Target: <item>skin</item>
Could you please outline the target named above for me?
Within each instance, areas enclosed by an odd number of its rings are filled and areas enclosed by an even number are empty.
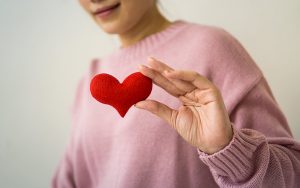
[[[156,0],[79,0],[80,4],[84,9],[101,28],[105,32],[109,34],[117,34],[121,42],[122,47],[126,47],[135,43],[152,34],[160,31],[168,27],[172,23],[168,20],[160,13],[156,4]],[[102,8],[111,5],[113,5],[119,1],[122,5],[112,14],[108,17],[104,19],[97,17],[93,14],[97,8]]]
[[[172,127],[190,144],[208,154],[212,154],[221,150],[229,144],[233,136],[233,132],[231,124],[221,93],[215,85],[203,76],[196,72],[188,70],[175,70],[168,65],[152,57],[148,59],[148,65],[139,65],[138,69],[144,75],[152,79],[155,84],[163,89],[171,95],[178,98],[182,104],[178,109],[172,109],[166,105],[157,101],[148,99],[137,103],[135,107],[146,110],[154,114],[163,119]],[[120,40],[122,47],[127,47],[136,43],[146,37],[150,35],[163,30],[172,24],[159,11],[155,0],[78,0],[84,9],[101,28],[105,32],[109,34],[117,34]],[[109,17],[103,18],[96,17],[93,13],[96,9],[110,5],[112,5],[117,2],[121,2],[120,7],[112,14]]]

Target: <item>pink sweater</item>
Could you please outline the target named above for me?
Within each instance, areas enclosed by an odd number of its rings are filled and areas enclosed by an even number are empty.
[[[300,187],[300,144],[293,139],[287,120],[278,105],[262,72],[242,46],[232,35],[220,28],[211,26],[192,23],[182,20],[177,20],[174,24],[162,31],[151,35],[134,45],[124,48],[119,48],[106,58],[93,58],[88,69],[85,73],[79,83],[72,111],[72,130],[68,146],[52,180],[52,188],[69,188],[73,187],[84,188],[151,188],[248,187]],[[147,56],[153,56],[176,69],[194,70],[205,76],[217,86],[221,92],[234,129],[234,136],[229,145],[222,150],[212,155],[205,154],[190,145],[173,129],[163,120],[146,111],[131,107],[124,118],[120,117],[116,110],[110,106],[99,103],[91,96],[89,88],[90,81],[94,75],[101,73],[109,73],[121,81],[130,74],[138,70],[138,64],[146,64]],[[149,98],[163,102],[171,107],[176,108],[180,106],[180,101],[155,85]]]

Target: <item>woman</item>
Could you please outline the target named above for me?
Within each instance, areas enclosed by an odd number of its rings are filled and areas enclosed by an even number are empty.
[[[293,138],[286,119],[276,101],[262,72],[239,42],[227,32],[220,28],[178,20],[170,22],[159,12],[155,0],[78,0],[85,10],[106,33],[118,35],[122,46],[106,57],[94,59],[79,83],[73,107],[72,116],[73,125],[69,144],[53,178],[52,187],[127,187],[133,188],[144,187],[299,187],[300,163],[300,145]],[[129,110],[124,118],[120,117],[113,108],[99,103],[91,97],[89,86],[91,79],[98,73],[109,73],[122,82],[129,74],[138,71],[151,79],[155,85],[149,99],[139,102]]]

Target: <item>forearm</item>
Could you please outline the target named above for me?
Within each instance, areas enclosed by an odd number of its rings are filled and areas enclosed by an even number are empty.
[[[261,133],[257,131],[249,129],[242,129],[240,130],[234,129],[234,136],[229,145],[222,150],[212,155],[208,155],[198,150],[200,158],[210,169],[216,181],[220,187],[296,187],[300,187],[300,182],[297,178],[300,174],[300,144],[292,139],[282,139],[283,145],[279,144],[281,139],[277,138],[275,144],[268,142],[265,136]]]

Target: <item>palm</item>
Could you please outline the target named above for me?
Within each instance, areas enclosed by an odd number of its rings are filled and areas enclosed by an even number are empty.
[[[183,105],[177,110],[177,116],[173,126],[183,138],[191,144],[196,147],[209,145],[209,143],[214,143],[214,145],[220,144],[216,142],[219,142],[228,135],[223,135],[225,132],[220,125],[224,124],[223,118],[218,118],[218,114],[222,113],[219,107],[219,105],[216,99],[202,103],[201,103],[199,98],[197,98],[197,92],[199,96],[203,91],[196,89],[190,93],[196,93],[196,98],[191,98],[185,97],[185,99],[182,98]],[[209,91],[205,93],[211,96],[213,91]],[[187,97],[194,94],[188,93]]]
[[[156,85],[160,86],[173,96],[177,97],[183,104],[176,110],[172,109],[165,105],[156,101],[148,100],[137,103],[137,107],[145,109],[159,116],[164,119],[190,144],[208,153],[213,153],[219,150],[228,144],[232,136],[232,132],[228,115],[220,93],[216,87],[209,81],[195,72],[187,71],[176,71],[161,62],[153,60],[149,62],[151,67],[152,68],[141,67],[141,72],[152,79]]]

